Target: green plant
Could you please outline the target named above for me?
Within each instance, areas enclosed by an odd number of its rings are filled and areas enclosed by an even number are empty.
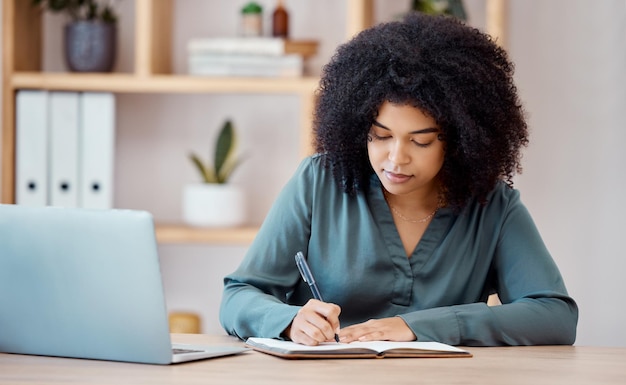
[[[46,9],[54,13],[67,13],[72,21],[87,20],[92,21],[99,20],[108,23],[114,23],[118,20],[113,8],[112,0],[103,1],[97,0],[32,0],[32,4],[45,10]]]
[[[218,136],[214,150],[214,161],[212,166],[208,163],[203,162],[194,152],[190,153],[189,156],[192,162],[196,167],[201,175],[203,183],[213,183],[222,184],[226,183],[234,171],[241,163],[244,158],[236,156],[237,139],[236,132],[231,121],[227,120],[224,124]]]
[[[411,4],[411,10],[421,12],[427,14],[435,14],[433,15],[441,14],[450,15],[458,18],[462,20],[467,20],[467,16],[463,4],[462,0],[413,0]]]

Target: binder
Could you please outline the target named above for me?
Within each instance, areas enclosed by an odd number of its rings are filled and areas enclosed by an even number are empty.
[[[82,207],[97,209],[107,209],[113,207],[113,178],[115,134],[115,101],[113,93],[91,92],[82,92],[80,99],[80,125],[81,129],[80,140],[80,197]]]
[[[79,117],[78,112],[79,94],[75,92],[49,92],[50,142],[50,164],[49,205],[67,207],[78,207],[78,149]]]
[[[45,206],[47,202],[48,178],[47,170],[48,142],[48,97],[46,91],[30,90],[18,90],[16,96],[16,203],[21,205],[34,206]]]

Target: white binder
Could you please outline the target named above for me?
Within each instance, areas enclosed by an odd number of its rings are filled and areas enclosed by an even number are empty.
[[[47,202],[48,176],[47,172],[48,140],[48,97],[46,91],[28,90],[18,90],[16,96],[16,204],[32,206],[45,206]]]
[[[87,208],[104,209],[113,208],[113,179],[115,128],[115,102],[114,95],[110,93],[84,92],[80,98],[80,119],[81,123],[80,148],[80,177],[81,183],[80,188],[81,206]]]
[[[49,114],[50,118],[50,195],[49,204],[53,206],[72,207],[78,207],[78,163],[79,103],[79,94],[75,92],[50,92]]]

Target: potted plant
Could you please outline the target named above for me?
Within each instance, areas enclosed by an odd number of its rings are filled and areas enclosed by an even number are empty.
[[[463,20],[467,20],[467,15],[462,0],[412,0],[411,5],[411,11],[415,11],[427,14],[439,15],[441,14],[453,16]]]
[[[244,191],[238,186],[228,183],[233,173],[244,159],[236,154],[237,140],[236,132],[231,120],[226,120],[218,136],[214,149],[214,159],[212,164],[205,162],[193,152],[189,154],[189,158],[201,177],[201,182],[187,184],[184,189],[183,196],[183,220],[188,224],[195,226],[235,226],[243,224],[246,218],[246,204]]]
[[[69,69],[76,72],[110,72],[113,68],[116,56],[117,44],[117,16],[114,11],[111,0],[32,0],[32,4],[50,12],[66,14],[69,19],[64,28],[64,51],[66,63]]]

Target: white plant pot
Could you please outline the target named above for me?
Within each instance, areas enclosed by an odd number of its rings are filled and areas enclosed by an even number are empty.
[[[244,224],[246,219],[246,201],[244,191],[239,187],[229,184],[218,184],[199,183],[195,184],[189,184],[184,187],[183,196],[183,221],[187,224],[194,226],[221,227],[230,227]]]

